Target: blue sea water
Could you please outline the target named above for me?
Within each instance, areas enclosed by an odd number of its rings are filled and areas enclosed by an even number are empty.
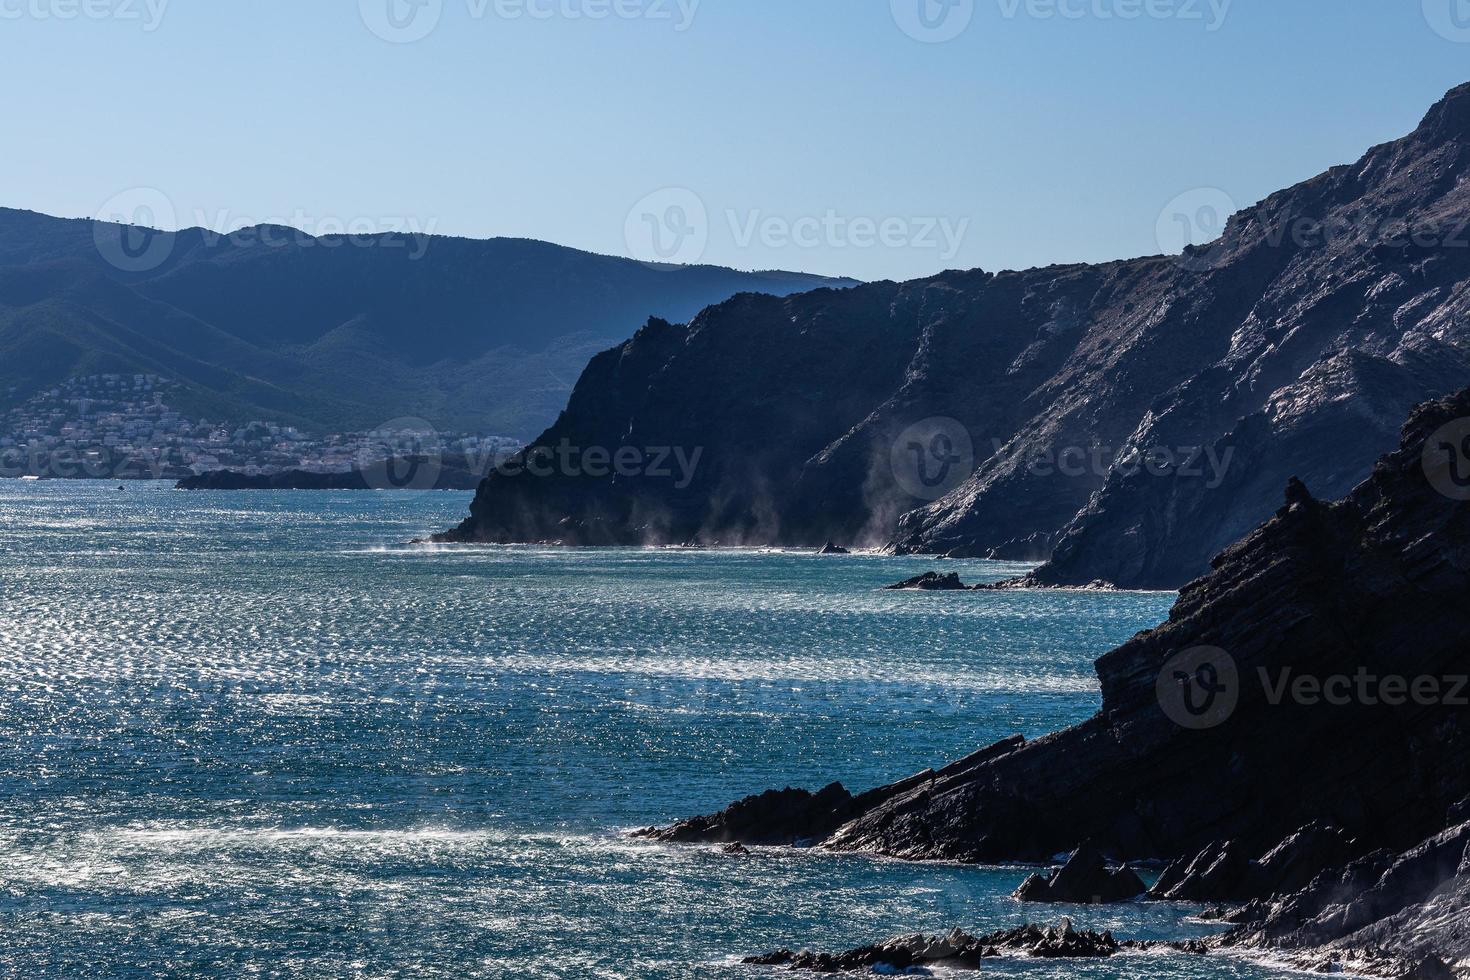
[[[458,493],[179,493],[162,484],[0,483],[0,976],[744,978],[774,975],[737,960],[778,946],[838,950],[911,931],[990,930],[1063,915],[1132,939],[1208,934],[1185,906],[1025,909],[1006,897],[1026,872],[759,848],[749,858],[629,840],[627,830],[705,811],[775,785],[869,787],[945,762],[1014,732],[1036,737],[1096,710],[1095,656],[1166,617],[1170,594],[923,594],[880,592],[880,586],[936,566],[929,560],[729,551],[407,547],[408,540],[459,521],[470,496]],[[1280,974],[1233,959],[1150,953],[1085,964],[1001,962],[987,976],[1253,978]],[[1001,578],[1020,566],[955,561],[967,580]]]

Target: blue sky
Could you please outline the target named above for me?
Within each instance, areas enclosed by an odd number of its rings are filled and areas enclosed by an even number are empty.
[[[1168,251],[1171,209],[1200,213],[1199,201],[1245,204],[1410,130],[1433,101],[1470,75],[1470,1],[1458,0],[416,0],[198,0],[0,0],[0,82],[5,90],[0,204],[71,216],[155,214],[159,223],[225,228],[271,219],[319,232],[398,227],[477,237],[526,236],[608,253],[879,278],[910,278],[954,267],[1016,268]]]

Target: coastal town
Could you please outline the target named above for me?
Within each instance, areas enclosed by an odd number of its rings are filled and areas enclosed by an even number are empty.
[[[181,392],[178,382],[160,375],[107,373],[77,377],[33,395],[0,416],[0,478],[174,479],[226,470],[252,475],[272,475],[289,471],[347,473],[396,456],[415,454],[461,454],[471,458],[487,458],[517,448],[518,441],[507,437],[435,432],[428,424],[393,426],[369,431],[312,435],[272,420],[251,420],[235,424],[188,417],[169,404]]]

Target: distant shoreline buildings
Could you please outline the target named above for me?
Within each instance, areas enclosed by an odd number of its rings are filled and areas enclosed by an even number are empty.
[[[293,470],[317,473],[347,473],[399,455],[434,453],[486,458],[517,449],[521,441],[504,436],[400,430],[312,435],[273,421],[253,420],[237,425],[188,418],[170,406],[169,398],[182,390],[176,381],[156,374],[107,374],[80,376],[43,391],[0,416],[0,478],[175,479],[223,470],[267,476]]]

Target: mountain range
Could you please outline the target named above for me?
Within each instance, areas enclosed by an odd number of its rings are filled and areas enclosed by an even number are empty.
[[[313,237],[295,229],[265,225],[225,235],[198,228],[175,232],[0,209],[0,411],[70,377],[107,373],[159,375],[180,383],[184,392],[170,407],[217,422],[274,421],[317,433],[366,430],[398,417],[423,418],[439,429],[530,438],[552,421],[589,356],[621,340],[650,314],[686,319],[705,306],[751,290],[782,295],[835,281],[800,274],[743,272],[710,266],[663,267],[522,239],[481,240],[410,234]]]
[[[528,450],[528,457],[560,447],[679,447],[702,460],[693,480],[678,482],[625,471],[592,476],[575,467],[546,474],[494,474],[480,487],[468,520],[445,540],[816,546],[828,541],[900,552],[1045,561],[1028,584],[1175,588],[1208,570],[1211,558],[1274,511],[1284,481],[1297,475],[1322,499],[1345,495],[1397,441],[1399,423],[1413,405],[1470,383],[1470,84],[1451,91],[1410,134],[1237,212],[1216,241],[1183,254],[1008,272],[951,272],[908,283],[881,282],[781,297],[741,294],[682,323],[654,318],[629,341],[592,359],[559,420]]]

